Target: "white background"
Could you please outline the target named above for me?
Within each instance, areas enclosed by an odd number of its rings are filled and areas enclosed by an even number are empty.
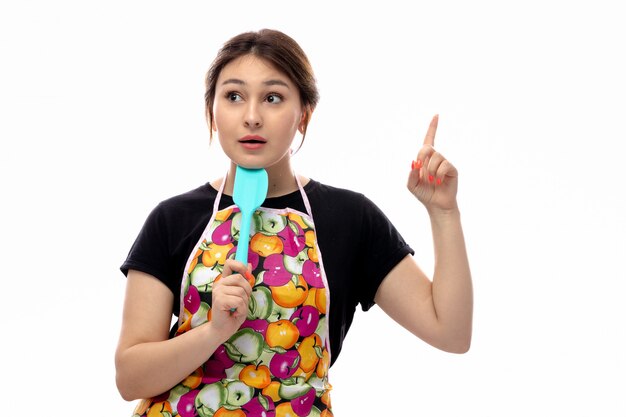
[[[617,1],[498,1],[376,2],[163,2],[159,1],[55,2],[23,0],[0,5],[0,143],[2,295],[1,379],[4,415],[129,416],[134,406],[122,400],[115,389],[113,357],[119,331],[125,279],[118,269],[150,210],[160,201],[221,175],[227,167],[217,142],[210,146],[203,110],[203,76],[222,43],[239,32],[267,27],[283,30],[298,41],[311,58],[319,83],[321,100],[296,163],[297,170],[320,181],[363,192],[383,208],[415,250],[418,262],[430,273],[434,262],[427,213],[404,189],[407,174],[433,113],[441,114],[436,145],[461,171],[459,197],[475,286],[475,328],[472,348],[467,355],[444,354],[410,335],[375,308],[368,313],[358,312],[342,353],[331,372],[335,416],[626,416],[625,258],[626,208],[622,148],[626,137],[625,24]]]

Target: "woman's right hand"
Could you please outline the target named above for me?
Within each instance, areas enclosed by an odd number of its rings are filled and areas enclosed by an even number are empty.
[[[226,341],[237,331],[246,319],[248,312],[248,305],[252,289],[250,282],[251,275],[251,271],[247,268],[242,263],[232,259],[228,259],[225,263],[221,278],[216,281],[213,286],[212,296],[211,325],[214,330]]]
[[[245,275],[252,276],[242,263],[232,260],[227,260],[222,275],[213,286],[211,318],[209,322],[171,338],[168,337],[170,327],[174,297],[172,291],[155,277],[146,273],[134,270],[129,270],[120,338],[116,352],[116,381],[122,397],[128,401],[141,398],[149,398],[164,392],[184,379],[207,361],[219,346],[230,338],[239,328],[247,316],[249,299],[254,281],[245,279]],[[236,309],[231,315],[230,308]]]

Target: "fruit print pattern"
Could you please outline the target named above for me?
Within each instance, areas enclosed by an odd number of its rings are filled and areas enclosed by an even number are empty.
[[[329,393],[328,371],[330,360],[327,315],[327,290],[319,258],[313,222],[307,215],[292,211],[261,208],[253,214],[249,255],[254,281],[246,320],[237,332],[216,350],[208,361],[171,390],[154,398],[140,401],[135,410],[134,417],[332,417]],[[211,320],[211,292],[214,283],[220,279],[226,259],[235,257],[242,215],[236,205],[217,212],[188,263],[182,285],[178,335]]]

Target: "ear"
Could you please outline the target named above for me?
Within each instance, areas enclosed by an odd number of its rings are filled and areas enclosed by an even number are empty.
[[[211,112],[207,109],[205,113],[205,118],[207,122],[207,124],[212,131],[215,132],[217,131],[217,127],[215,121],[215,119],[211,117]]]
[[[298,127],[298,131],[303,135],[309,122],[311,117],[311,113],[312,113],[309,109],[305,108],[304,108],[302,112],[301,118]]]

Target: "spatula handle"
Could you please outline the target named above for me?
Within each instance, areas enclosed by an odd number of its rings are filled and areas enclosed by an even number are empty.
[[[252,212],[242,211],[242,216],[239,234],[239,241],[237,247],[235,259],[244,264],[247,268],[248,260],[248,252],[250,236],[250,230],[252,218]]]

